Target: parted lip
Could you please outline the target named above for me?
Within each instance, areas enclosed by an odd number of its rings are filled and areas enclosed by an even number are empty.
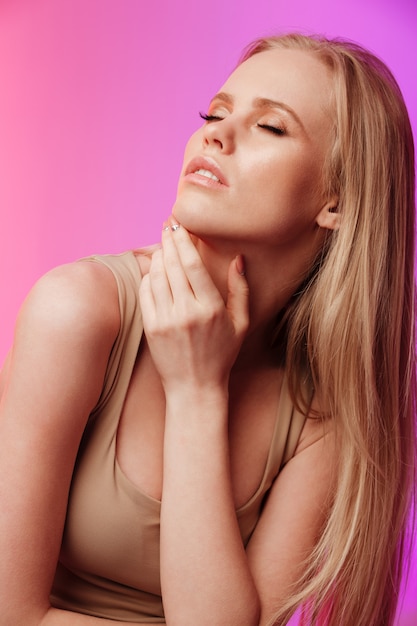
[[[210,157],[204,156],[206,157],[198,156],[200,157],[193,158],[188,164],[185,171],[185,176],[190,174],[194,174],[197,170],[202,169],[207,170],[213,173],[219,180],[222,185],[228,186],[228,183],[223,173],[218,165],[215,160]]]

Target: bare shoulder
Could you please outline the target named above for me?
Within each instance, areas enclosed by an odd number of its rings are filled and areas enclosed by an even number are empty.
[[[82,261],[60,266],[45,274],[32,288],[22,306],[18,316],[12,348],[1,374],[0,390],[13,389],[25,390],[25,395],[35,386],[35,382],[44,389],[55,389],[55,396],[72,391],[72,401],[76,402],[77,397],[89,397],[88,406],[93,401],[100,389],[109,355],[120,325],[120,319],[117,286],[111,272],[104,265]]]
[[[57,267],[46,274],[35,284],[25,301],[19,315],[19,321],[38,324],[47,324],[50,329],[67,328],[79,331],[91,332],[116,331],[119,323],[119,314],[117,286],[112,273],[102,264],[85,261],[79,261]]]

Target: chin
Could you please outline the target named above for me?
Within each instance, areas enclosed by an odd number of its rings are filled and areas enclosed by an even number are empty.
[[[203,210],[194,203],[191,207],[189,202],[184,202],[183,200],[177,199],[172,209],[172,216],[192,234],[198,234],[204,227],[207,221],[207,210]]]
[[[172,215],[190,234],[203,240],[221,241],[228,240],[232,233],[227,234],[227,230],[223,211],[221,211],[219,206],[213,207],[212,199],[208,202],[201,199],[193,198],[193,202],[190,198],[178,197],[172,209]]]

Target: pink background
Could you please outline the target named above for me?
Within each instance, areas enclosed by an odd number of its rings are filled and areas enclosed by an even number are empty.
[[[415,0],[214,0],[203,2],[185,0],[0,0],[0,281],[1,297],[0,362],[10,346],[14,319],[26,292],[37,278],[51,267],[91,253],[117,252],[157,241],[163,219],[169,214],[174,199],[184,143],[200,121],[198,116],[235,64],[242,48],[257,36],[292,30],[347,37],[363,43],[384,59],[396,75],[408,105],[414,129],[417,125],[417,4]],[[398,625],[417,625],[417,568],[415,564]]]

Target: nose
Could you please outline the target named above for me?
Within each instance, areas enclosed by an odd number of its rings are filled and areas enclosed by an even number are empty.
[[[229,153],[233,152],[235,143],[235,135],[232,122],[229,116],[228,118],[210,121],[205,125],[203,133],[203,144],[206,146],[212,146],[224,153]]]

